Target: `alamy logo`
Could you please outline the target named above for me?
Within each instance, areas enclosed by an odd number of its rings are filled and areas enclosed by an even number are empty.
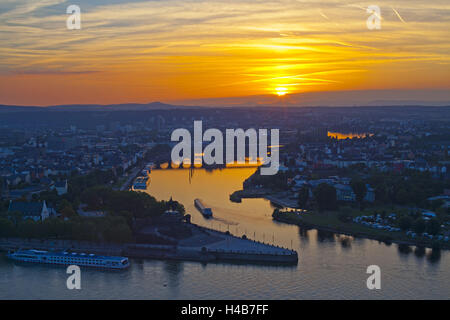
[[[375,5],[371,5],[367,8],[366,12],[371,15],[367,18],[366,24],[368,29],[371,30],[377,30],[381,29],[381,10],[379,6]]]
[[[66,281],[66,285],[69,290],[75,290],[73,289],[80,290],[81,288],[81,271],[80,267],[75,265],[72,265],[67,268],[66,273],[70,275]]]
[[[81,28],[81,10],[79,6],[77,5],[71,5],[67,7],[66,13],[71,15],[67,18],[66,24],[68,30],[80,30]]]
[[[224,160],[224,138],[222,132],[217,129],[208,129],[203,134],[203,126],[202,121],[194,121],[194,165],[200,165],[204,164],[209,165],[236,164],[264,164],[261,168],[261,175],[275,175],[279,169],[279,129],[270,129],[270,146],[268,146],[268,129],[263,129],[258,130],[250,129],[245,131],[242,129],[226,129],[225,138],[225,163]],[[192,144],[191,133],[186,129],[179,128],[173,131],[171,137],[171,142],[180,142],[172,148],[171,159],[175,165],[187,164],[185,165],[191,165],[192,153]],[[247,147],[246,140],[250,141],[248,146],[249,154],[247,159],[245,155]],[[203,142],[211,142],[206,146],[203,150]],[[270,157],[268,150],[270,148]],[[237,154],[235,158],[235,149]]]
[[[366,285],[367,283],[367,288],[370,290],[380,290],[381,288],[381,270],[379,266],[375,265],[372,265],[368,267],[366,272],[367,274],[371,274],[367,280]]]

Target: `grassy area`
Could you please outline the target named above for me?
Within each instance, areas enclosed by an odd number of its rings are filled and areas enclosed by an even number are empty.
[[[328,211],[323,213],[315,212],[310,212],[302,215],[301,217],[297,216],[297,218],[301,218],[303,222],[308,224],[330,228],[338,230],[341,230],[346,233],[353,233],[358,234],[362,233],[366,234],[370,234],[377,237],[392,238],[398,239],[400,237],[407,239],[405,234],[404,236],[401,232],[391,232],[384,230],[375,229],[362,225],[351,222],[344,222],[338,219],[338,212],[332,212]],[[351,215],[353,217],[364,215],[368,215],[370,213],[355,210]]]
[[[376,229],[352,222],[345,222],[338,219],[339,212],[337,211],[318,212],[314,211],[310,211],[307,213],[283,212],[273,215],[275,219],[282,222],[294,224],[340,233],[382,241],[403,243],[413,245],[421,245],[423,246],[432,247],[433,241],[426,239],[413,239],[409,237],[403,232],[392,232],[385,230]],[[363,215],[372,215],[374,211],[380,211],[378,210],[372,210],[362,211],[355,209],[350,209],[349,213],[352,218]],[[442,248],[450,249],[449,248],[448,244],[443,244]],[[385,212],[400,212],[391,209]]]
[[[319,212],[310,212],[299,215],[294,213],[281,213],[283,221],[285,219],[293,223],[298,223],[315,227],[333,230],[338,232],[354,234],[356,235],[361,234],[366,234],[381,238],[390,239],[402,237],[406,240],[406,235],[404,235],[400,232],[389,232],[385,230],[374,229],[358,224],[350,222],[344,222],[338,219],[338,212]]]

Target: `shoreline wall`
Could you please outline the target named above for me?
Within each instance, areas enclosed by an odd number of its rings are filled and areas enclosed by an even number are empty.
[[[69,250],[88,253],[92,253],[100,255],[123,256],[139,259],[155,259],[188,261],[211,262],[232,261],[250,263],[265,263],[298,264],[298,253],[294,251],[290,254],[275,254],[244,252],[229,250],[202,250],[197,248],[161,245],[143,244],[126,244],[120,245],[83,242],[64,240],[40,240],[32,239],[28,240],[15,238],[5,239],[0,239],[0,251],[16,250],[21,249],[31,249],[60,251]]]

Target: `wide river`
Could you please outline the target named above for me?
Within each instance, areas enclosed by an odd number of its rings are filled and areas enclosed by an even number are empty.
[[[438,255],[431,255],[430,249],[423,252],[413,247],[402,248],[395,244],[389,245],[372,240],[360,239],[303,229],[295,226],[274,222],[271,216],[273,209],[269,201],[261,199],[248,199],[239,204],[229,202],[229,195],[234,191],[242,188],[242,182],[253,173],[254,168],[217,170],[210,172],[199,168],[191,174],[189,170],[153,170],[148,192],[160,200],[167,200],[171,197],[183,203],[195,223],[239,235],[245,234],[250,238],[294,249],[300,254],[298,266],[274,266],[239,264],[182,262],[149,260],[133,260],[131,268],[123,272],[111,272],[91,270],[82,270],[81,281],[82,290],[67,290],[66,285],[67,275],[64,268],[35,265],[19,265],[0,257],[0,299],[7,299],[448,299],[450,295],[450,253],[444,250]],[[368,276],[366,272],[368,265],[378,265],[381,269],[381,290],[372,291],[367,288],[366,281]],[[193,202],[195,198],[199,198],[214,211],[214,219],[206,221],[195,208]]]

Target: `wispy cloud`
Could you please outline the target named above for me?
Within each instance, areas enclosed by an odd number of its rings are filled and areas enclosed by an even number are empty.
[[[383,17],[381,30],[371,31],[366,28],[367,3],[354,0],[328,0],[320,3],[314,0],[166,0],[162,1],[92,0],[77,0],[82,12],[82,30],[66,30],[66,7],[73,3],[63,0],[1,0],[0,8],[0,81],[10,87],[20,82],[24,86],[32,84],[26,76],[41,76],[43,86],[50,83],[71,99],[73,86],[84,92],[83,98],[105,102],[138,101],[224,96],[250,95],[272,93],[275,87],[289,87],[292,93],[306,90],[321,90],[324,85],[330,90],[397,87],[410,88],[430,85],[448,88],[449,80],[450,47],[448,40],[450,25],[450,5],[447,0],[433,0],[425,3],[419,0],[378,1]],[[37,98],[59,100],[46,90],[33,83],[33,93]],[[411,69],[421,73],[421,77],[411,77]],[[5,89],[5,93],[13,99],[14,90]]]
[[[82,71],[74,71],[54,70],[22,70],[24,71],[19,70],[17,71],[11,72],[8,74],[23,75],[82,75],[98,73],[99,71],[92,70]]]
[[[405,21],[398,12],[395,8],[391,7],[391,8],[400,20],[401,21],[404,23],[406,23]]]

